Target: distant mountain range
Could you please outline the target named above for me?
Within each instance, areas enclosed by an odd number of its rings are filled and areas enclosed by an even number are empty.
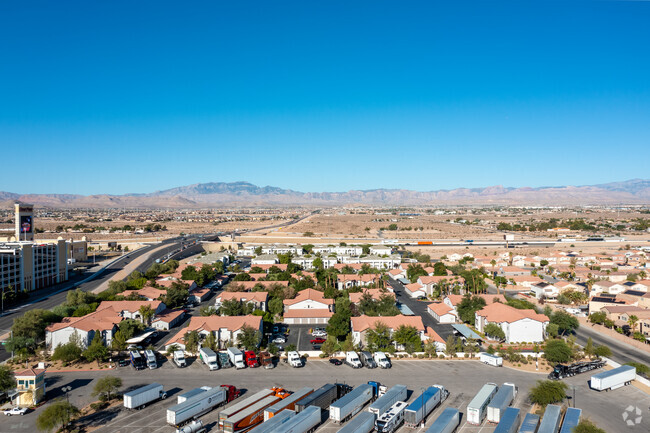
[[[410,190],[395,189],[352,190],[345,192],[301,192],[269,186],[260,187],[247,182],[224,183],[220,182],[189,185],[151,193],[115,195],[28,194],[23,195],[7,192],[0,192],[0,203],[4,206],[9,206],[15,201],[21,201],[41,207],[64,208],[196,208],[242,206],[283,206],[306,205],[320,206],[350,204],[385,205],[575,205],[650,204],[650,180],[635,179],[627,181],[587,186],[524,187],[518,188],[495,186],[480,188],[463,188],[423,192]]]

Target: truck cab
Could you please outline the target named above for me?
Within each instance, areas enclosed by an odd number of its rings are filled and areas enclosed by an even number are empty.
[[[271,369],[275,367],[274,363],[273,362],[273,356],[268,352],[261,352],[259,356],[260,360],[260,365],[266,369]]]
[[[387,356],[386,356],[384,352],[375,352],[373,356],[373,357],[375,361],[379,367],[384,369],[391,368],[391,363]]]
[[[345,363],[349,365],[354,368],[361,368],[362,366],[360,359],[356,352],[352,351],[347,351],[346,354]]]
[[[186,362],[184,354],[184,352],[180,350],[176,351],[174,351],[173,356],[173,360],[176,365],[180,368],[182,368],[186,366]]]
[[[246,364],[244,359],[244,355],[242,351],[235,347],[229,347],[227,350],[229,359],[232,364],[238,369],[246,368]]]
[[[259,363],[258,358],[254,351],[245,351],[244,354],[246,362],[246,365],[250,368],[254,368],[259,366]]]
[[[288,361],[291,366],[295,368],[303,367],[301,358],[298,352],[296,351],[291,351],[287,353],[288,359]]]
[[[232,401],[240,396],[241,391],[234,386],[232,385],[222,384],[221,387],[222,388],[226,389],[226,403]]]
[[[202,362],[208,367],[210,371],[219,370],[219,365],[217,361],[217,356],[215,352],[209,348],[203,346],[199,351],[199,357]]]
[[[377,364],[374,360],[371,353],[367,351],[363,351],[358,354],[362,363],[366,368],[371,368],[369,369],[376,368]]]
[[[137,351],[131,351],[130,354],[131,365],[132,365],[134,369],[139,370],[145,369],[146,365],[144,360],[141,354]]]
[[[146,364],[149,369],[155,369],[158,367],[157,360],[155,353],[151,350],[146,350],[145,353]]]

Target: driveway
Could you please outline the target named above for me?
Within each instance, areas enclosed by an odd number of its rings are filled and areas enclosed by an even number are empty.
[[[389,278],[388,282],[394,291],[397,302],[405,305],[411,309],[415,315],[421,316],[424,325],[433,329],[445,342],[449,335],[453,335],[453,327],[449,324],[439,324],[427,311],[427,306],[430,301],[419,301],[412,298],[406,294],[403,284],[398,281]]]

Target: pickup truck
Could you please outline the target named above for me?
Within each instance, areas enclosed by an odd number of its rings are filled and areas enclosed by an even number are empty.
[[[3,411],[3,414],[8,416],[17,415],[23,415],[27,412],[28,408],[14,407],[13,408],[6,410]]]

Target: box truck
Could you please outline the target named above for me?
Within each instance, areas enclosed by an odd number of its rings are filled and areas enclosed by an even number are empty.
[[[244,359],[244,354],[238,348],[234,347],[228,347],[227,351],[230,362],[234,365],[236,369],[241,369],[246,367]]]
[[[123,404],[126,409],[142,409],[148,404],[159,399],[165,399],[167,396],[166,392],[163,390],[163,386],[157,383],[153,383],[123,394]]]
[[[379,398],[373,403],[369,406],[369,411],[375,414],[378,418],[392,406],[399,401],[405,401],[407,398],[407,387],[403,385],[395,385],[387,391],[384,395]]]
[[[470,402],[467,407],[467,422],[471,424],[477,425],[481,425],[487,413],[487,409],[490,402],[498,390],[498,386],[493,383],[486,383],[477,394]]]
[[[439,405],[448,397],[449,393],[442,385],[433,385],[425,390],[421,395],[406,408],[404,415],[406,427],[415,428]]]
[[[208,367],[210,371],[217,370],[219,369],[217,358],[217,354],[211,349],[206,347],[202,347],[199,351],[199,359]]]
[[[186,362],[184,352],[180,350],[173,352],[173,360],[176,365],[180,368],[182,368],[186,366]]]
[[[372,400],[375,394],[374,387],[368,384],[362,384],[354,389],[338,400],[330,405],[329,410],[329,419],[336,423],[341,423],[346,421],[360,411],[368,402]]]
[[[373,431],[375,426],[375,421],[376,417],[375,414],[365,411],[354,418],[338,431],[338,433],[369,433]]]
[[[600,391],[607,391],[616,389],[629,384],[636,379],[636,368],[632,366],[624,365],[617,368],[596,374],[591,377],[590,384],[591,388]]]
[[[145,350],[145,354],[146,364],[149,369],[155,369],[158,367],[157,358],[155,354],[152,350]]]
[[[487,421],[493,423],[499,423],[502,415],[506,408],[513,402],[517,392],[517,389],[515,385],[511,383],[504,383],[499,389],[488,406],[487,413]]]
[[[444,409],[438,418],[434,422],[426,431],[426,433],[451,433],[455,431],[458,426],[460,422],[460,412],[454,408],[449,407]]]
[[[493,433],[516,433],[519,426],[520,420],[520,409],[511,407],[507,407],[501,415],[499,423],[495,429]]]

